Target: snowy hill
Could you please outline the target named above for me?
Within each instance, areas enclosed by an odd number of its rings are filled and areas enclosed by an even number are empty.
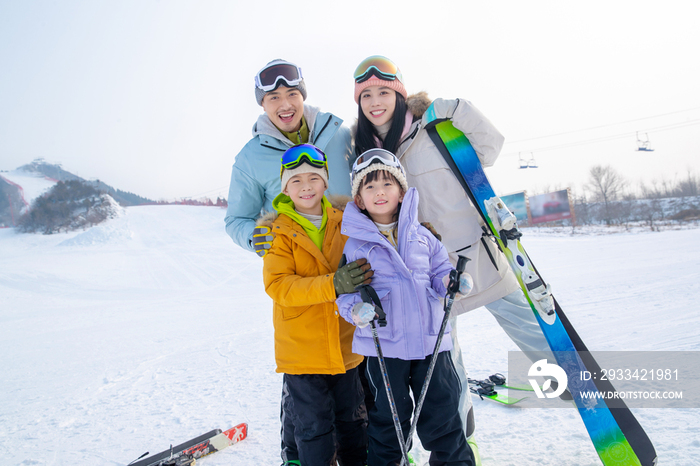
[[[122,191],[111,186],[99,180],[86,180],[78,176],[63,169],[60,164],[52,164],[47,162],[43,159],[39,158],[28,164],[19,167],[16,171],[35,174],[39,176],[43,176],[52,181],[82,181],[92,186],[98,190],[107,193],[118,202],[121,206],[128,206],[139,205],[154,202],[151,200],[132,193]]]
[[[0,230],[0,360],[3,400],[0,404],[0,450],[3,464],[40,465],[125,465],[145,451],[156,452],[215,428],[225,429],[243,421],[250,424],[249,438],[240,444],[197,462],[203,466],[254,466],[279,464],[279,404],[282,376],[275,373],[270,302],[262,286],[262,260],[234,245],[224,231],[223,210],[215,207],[169,206],[127,207],[125,215],[83,232],[52,235],[17,234],[13,229]],[[700,350],[698,299],[700,295],[700,248],[695,247],[698,229],[611,235],[551,236],[528,230],[523,241],[539,270],[552,283],[555,294],[589,348],[596,350]],[[600,464],[578,414],[572,409],[541,409],[509,408],[475,398],[477,437],[485,466],[596,466]],[[634,412],[653,440],[662,464],[678,466],[695,465],[700,454],[700,418],[694,409],[639,409]],[[459,336],[470,375],[479,378],[507,370],[507,351],[517,349],[486,310],[479,309],[459,318]],[[425,452],[415,451],[420,462],[428,461]]]
[[[46,163],[43,159],[39,159],[11,171],[0,173],[0,228],[16,226],[19,224],[19,218],[38,197],[45,193],[59,181],[81,181],[108,195],[122,206],[130,206],[154,202],[132,193],[125,192],[114,188],[98,180],[94,181],[87,181],[73,174],[62,169],[60,165]]]
[[[98,180],[88,181],[63,169],[60,165],[47,163],[42,159],[37,159],[32,162],[10,171],[0,173],[0,194],[2,198],[0,202],[0,227],[15,225],[20,214],[38,197],[46,192],[59,181],[82,181],[94,187],[98,190],[107,193],[121,205],[126,206],[153,203],[153,201],[139,196],[135,194],[122,191],[114,188]]]

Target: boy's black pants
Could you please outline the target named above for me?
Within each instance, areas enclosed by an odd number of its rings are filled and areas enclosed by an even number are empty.
[[[281,425],[281,457],[283,462],[283,466],[290,461],[298,461],[299,457],[294,436],[294,426],[291,411],[291,402],[287,388],[283,381],[283,388],[282,392],[280,417]]]
[[[300,463],[305,466],[324,466],[335,465],[336,459],[342,466],[366,466],[367,450],[367,417],[364,401],[364,396],[357,368],[353,368],[344,374],[332,375],[315,374],[303,375],[284,374],[284,381],[294,428],[294,432]]]
[[[424,448],[431,453],[429,462],[430,466],[473,466],[475,459],[466,439],[459,413],[459,399],[461,391],[459,380],[456,375],[449,352],[439,353],[417,425],[417,433]],[[369,446],[368,464],[372,466],[391,466],[400,464],[401,452],[384,384],[377,357],[368,357],[367,362],[367,376],[375,404],[369,412],[369,424],[368,428]],[[408,435],[414,408],[410,393],[418,400],[428,369],[431,357],[420,360],[407,361],[395,358],[385,358],[389,380],[394,397],[405,440]]]

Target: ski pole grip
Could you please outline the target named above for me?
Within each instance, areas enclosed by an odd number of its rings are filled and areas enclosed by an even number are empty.
[[[387,323],[386,318],[386,314],[381,305],[380,300],[374,289],[371,285],[361,285],[356,288],[360,293],[362,300],[366,303],[371,304],[375,307],[375,311],[378,316],[378,322],[380,327],[386,327]]]
[[[464,256],[458,255],[458,259],[456,269],[453,269],[450,273],[450,280],[447,289],[449,295],[454,299],[455,295],[459,290],[459,283],[461,274],[465,271],[466,264],[470,259]]]
[[[464,256],[458,255],[458,259],[457,263],[456,268],[460,275],[464,272],[467,263],[470,259]]]

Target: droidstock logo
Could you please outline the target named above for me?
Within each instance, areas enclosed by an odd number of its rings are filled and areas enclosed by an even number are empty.
[[[533,363],[528,372],[528,376],[533,377],[538,376],[547,378],[541,388],[536,379],[530,378],[529,381],[538,398],[553,398],[558,397],[567,389],[568,378],[564,370],[556,364],[549,364],[545,358]],[[550,393],[543,393],[551,387],[553,378],[557,382],[557,386],[556,390]]]

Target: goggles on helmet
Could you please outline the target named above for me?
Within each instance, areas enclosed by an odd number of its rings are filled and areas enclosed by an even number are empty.
[[[303,163],[307,163],[317,167],[327,167],[327,158],[324,152],[310,144],[299,144],[287,149],[284,153],[281,159],[282,166],[281,171],[285,169],[292,169],[298,167]]]
[[[397,79],[403,83],[403,79],[402,74],[397,66],[392,61],[385,57],[381,56],[371,56],[362,61],[355,70],[354,77],[356,83],[361,83],[368,80],[373,75],[375,75],[381,79],[391,81]]]
[[[256,87],[266,92],[274,91],[279,85],[279,81],[282,80],[286,83],[287,87],[294,87],[300,84],[303,79],[301,68],[291,63],[283,61],[274,61],[259,71],[255,77],[255,83]]]
[[[373,148],[362,153],[354,162],[351,174],[351,185],[354,185],[355,176],[365,168],[374,163],[380,163],[387,166],[398,168],[405,177],[405,172],[397,157],[387,150],[379,148]]]

